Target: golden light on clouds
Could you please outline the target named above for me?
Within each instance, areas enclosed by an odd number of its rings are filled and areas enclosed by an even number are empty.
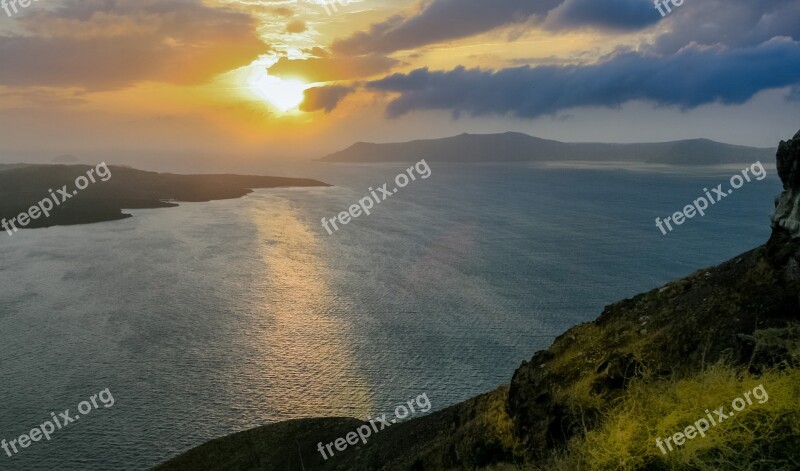
[[[594,104],[608,105],[635,126],[642,121],[642,107],[622,108],[633,98],[668,105],[647,116],[669,121],[674,133],[664,137],[665,124],[653,127],[651,139],[676,139],[696,133],[675,104],[698,106],[696,85],[687,78],[684,88],[665,92],[649,86],[630,91],[607,79],[608,73],[639,84],[650,84],[656,72],[671,78],[673,63],[704,54],[740,68],[736,54],[757,54],[767,68],[779,50],[785,55],[799,48],[789,19],[737,40],[718,32],[750,29],[756,18],[744,3],[723,19],[700,14],[711,7],[697,4],[698,15],[687,14],[685,21],[662,20],[651,6],[619,1],[614,8],[621,14],[577,8],[584,0],[557,2],[459,2],[448,0],[351,0],[326,11],[334,0],[138,0],[126,2],[64,1],[57,7],[35,5],[0,26],[0,158],[31,152],[43,160],[65,153],[91,153],[103,159],[123,148],[131,155],[161,155],[166,148],[194,155],[200,152],[242,156],[318,157],[360,141],[400,141],[460,134],[511,130],[544,134],[556,139],[610,139],[597,130]],[[754,93],[774,88],[776,74],[754,74],[751,81],[744,72],[739,85],[725,90]],[[772,113],[777,127],[797,116],[795,100],[777,99],[767,107],[782,106],[782,114]],[[717,128],[716,139],[742,143],[738,121]],[[775,17],[794,18],[795,11],[781,3],[764,9]],[[712,103],[721,97],[708,78],[702,103]],[[785,76],[790,98],[796,96],[798,87]],[[696,27],[696,18],[704,18],[714,28]],[[775,137],[770,135],[760,145],[772,145]],[[728,97],[734,103],[745,95]]]

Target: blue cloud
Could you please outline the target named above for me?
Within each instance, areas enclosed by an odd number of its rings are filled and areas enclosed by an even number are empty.
[[[459,67],[450,71],[429,71],[426,67],[406,74],[395,74],[366,84],[369,89],[400,94],[390,102],[387,111],[389,116],[395,117],[417,110],[448,110],[456,114],[466,113],[476,116],[493,114],[532,118],[554,114],[565,109],[590,106],[615,107],[634,100],[643,100],[666,106],[676,106],[687,109],[711,103],[742,104],[762,90],[791,86],[800,84],[800,43],[782,37],[754,47],[731,50],[721,48],[686,48],[676,54],[666,57],[635,52],[620,53],[603,62],[593,65],[520,67],[496,71]]]
[[[566,29],[590,26],[606,29],[627,30],[638,30],[649,26],[659,21],[662,17],[655,8],[652,0],[566,0],[561,6],[552,11],[548,17],[547,26],[551,29]]]
[[[643,46],[661,54],[668,54],[676,52],[691,44],[712,46],[719,45],[734,48],[754,46],[777,37],[788,37],[796,41],[800,40],[800,0],[687,0],[682,6],[675,8],[665,19],[670,27],[657,37],[652,45]]]
[[[791,89],[789,93],[786,98],[789,101],[796,102],[800,102],[800,84],[795,84]]]
[[[566,29],[585,26],[628,30],[644,28],[655,23],[660,17],[650,0],[433,0],[419,13],[410,17],[394,16],[374,25],[367,31],[358,32],[347,38],[335,41],[331,47],[337,53],[348,54],[389,53],[476,35],[506,25],[531,21],[544,21],[546,17],[548,26],[552,29]]]

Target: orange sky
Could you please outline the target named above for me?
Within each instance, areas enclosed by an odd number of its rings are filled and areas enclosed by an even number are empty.
[[[561,6],[538,16],[491,17],[497,12],[469,10],[473,0],[463,0],[463,8],[452,8],[459,0],[357,0],[328,13],[320,1],[208,0],[42,0],[11,18],[0,12],[0,148],[0,161],[46,161],[57,155],[116,156],[135,165],[137,156],[195,158],[201,163],[223,157],[232,161],[289,157],[315,158],[361,140],[383,142],[445,136],[466,132],[522,131],[543,137],[576,141],[647,141],[703,136],[741,144],[768,145],[797,126],[797,102],[785,100],[786,87],[766,87],[742,103],[666,106],[633,99],[614,106],[573,107],[541,115],[521,116],[513,111],[460,113],[452,104],[387,117],[387,106],[398,95],[365,86],[366,82],[427,67],[430,72],[478,68],[491,71],[524,66],[591,66],[623,51],[644,51],[675,29],[675,22],[648,20],[634,27],[594,23],[575,26],[569,8],[582,0],[528,2]],[[753,136],[741,131],[753,124],[753,113],[765,114]],[[497,5],[524,3],[520,0],[502,0]]]

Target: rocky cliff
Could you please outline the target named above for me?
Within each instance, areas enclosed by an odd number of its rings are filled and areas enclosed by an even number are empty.
[[[776,201],[776,209],[773,219],[773,229],[784,229],[792,237],[800,237],[800,200],[800,160],[798,156],[800,152],[800,130],[792,140],[780,142],[777,154],[777,169],[784,186],[784,190]]]

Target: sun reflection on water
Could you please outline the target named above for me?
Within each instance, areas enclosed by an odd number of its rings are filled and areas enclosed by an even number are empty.
[[[367,383],[360,374],[348,341],[351,336],[347,320],[346,303],[332,292],[326,282],[326,267],[316,235],[303,223],[285,200],[270,198],[269,207],[254,210],[254,220],[258,230],[260,254],[265,266],[264,287],[263,306],[256,315],[263,316],[261,338],[261,359],[256,366],[267,384],[266,399],[279,418],[290,418],[316,416],[343,416],[366,417],[373,408],[372,394]]]

